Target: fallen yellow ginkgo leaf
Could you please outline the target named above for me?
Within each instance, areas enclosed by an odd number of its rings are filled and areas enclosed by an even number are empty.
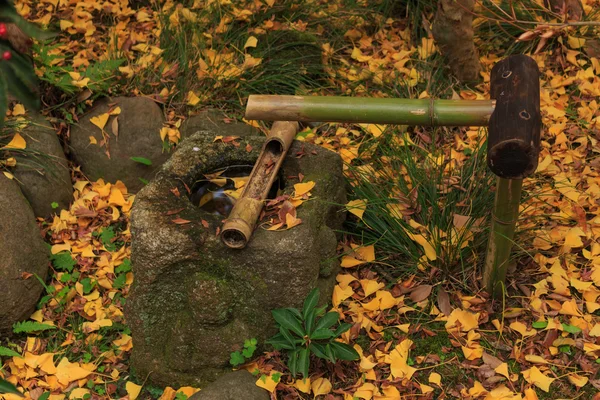
[[[358,200],[353,200],[347,203],[346,205],[346,209],[351,213],[355,215],[360,219],[362,220],[367,204],[367,200],[366,200],[356,199]]]
[[[555,379],[545,375],[534,365],[531,369],[525,370],[521,372],[524,378],[527,382],[532,384],[545,391],[545,392],[549,392],[549,388],[551,384]]]
[[[90,122],[94,125],[98,127],[99,129],[103,130],[109,118],[109,113],[105,113],[100,115],[90,118]]]
[[[324,395],[330,393],[332,386],[331,382],[326,378],[319,378],[312,382],[311,386],[313,393],[313,395],[315,398],[320,395]]]
[[[141,391],[142,387],[141,385],[138,385],[132,382],[127,382],[125,386],[125,388],[128,394],[129,398],[129,400],[136,400],[139,395]]]
[[[2,147],[2,149],[10,150],[11,149],[25,149],[26,147],[26,143],[25,139],[18,133],[15,133],[14,137],[12,139],[6,146]]]

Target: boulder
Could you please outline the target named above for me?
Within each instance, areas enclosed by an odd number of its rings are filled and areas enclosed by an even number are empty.
[[[163,150],[163,144],[160,135],[160,131],[163,126],[164,118],[161,108],[152,100],[142,97],[129,98],[125,97],[101,100],[85,115],[80,118],[79,123],[71,127],[70,144],[74,160],[80,165],[82,170],[90,179],[95,180],[102,178],[108,182],[123,181],[130,192],[136,192],[144,186],[143,180],[150,181],[159,167],[168,159],[170,154],[168,150]],[[108,112],[113,108],[118,106],[121,110],[120,114],[109,117],[104,129],[104,135],[98,126],[94,125],[91,120]],[[131,157],[142,157],[150,161],[152,165],[146,165],[132,160]],[[113,123],[116,118],[118,123]]]
[[[228,373],[220,377],[214,382],[210,384],[189,398],[189,400],[237,400],[241,399],[248,400],[269,400],[270,397],[267,391],[255,385],[257,378],[253,377],[248,371],[244,370],[237,371]]]
[[[244,123],[229,119],[222,113],[217,110],[206,110],[208,111],[203,111],[196,115],[190,117],[186,120],[183,123],[180,130],[183,138],[187,137],[196,132],[201,131],[208,131],[219,132],[219,135],[225,136],[237,136],[262,135],[262,133],[256,128]]]
[[[229,361],[231,352],[239,350],[245,339],[255,338],[261,343],[276,332],[270,310],[281,307],[300,307],[307,294],[316,286],[320,287],[323,300],[331,298],[338,266],[336,255],[337,238],[334,230],[339,229],[345,217],[339,205],[346,202],[341,158],[335,153],[319,147],[299,142],[293,144],[280,171],[285,193],[291,194],[299,174],[304,175],[304,181],[315,181],[311,199],[303,203],[296,212],[303,223],[287,231],[273,231],[257,228],[245,249],[237,250],[226,247],[217,236],[223,217],[209,213],[193,205],[186,194],[186,187],[190,188],[207,173],[230,165],[254,164],[265,137],[248,136],[242,139],[239,146],[214,141],[215,132],[196,132],[183,141],[174,155],[163,167],[152,182],[138,193],[131,213],[132,249],[132,262],[135,279],[125,308],[126,317],[135,344],[132,355],[132,364],[138,376],[147,376],[156,385],[202,386],[230,370]],[[172,222],[176,217],[190,222],[181,224]],[[253,148],[249,153],[245,148],[248,144]]]
[[[28,319],[34,310],[43,288],[36,278],[31,274],[36,274],[40,279],[45,280],[47,275],[49,250],[44,243],[38,227],[31,207],[21,192],[17,183],[0,174],[0,252],[2,256],[0,262],[0,338],[12,332],[12,325],[16,322]]]
[[[58,137],[53,127],[45,118],[38,114],[34,114],[29,117],[20,133],[27,142],[26,151],[12,152],[17,161],[17,165],[12,172],[21,184],[21,190],[31,205],[35,216],[46,217],[63,209],[67,209],[72,199],[72,186],[69,166]],[[57,207],[53,208],[51,203],[57,203]]]

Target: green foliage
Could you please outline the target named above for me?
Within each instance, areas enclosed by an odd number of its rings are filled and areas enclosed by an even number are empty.
[[[74,80],[70,73],[79,72],[81,80],[89,79],[86,87],[90,89],[94,94],[94,98],[106,95],[114,84],[117,77],[116,72],[120,66],[125,62],[121,59],[96,61],[83,71],[76,71],[71,65],[62,66],[65,56],[62,54],[53,54],[53,50],[55,50],[62,44],[51,45],[44,43],[38,43],[34,45],[34,50],[36,54],[35,62],[37,67],[42,73],[40,80],[47,83],[52,86],[57,88],[66,95],[73,96],[80,92],[82,89],[73,83]]]
[[[576,326],[571,325],[562,323],[563,331],[566,332],[573,334],[581,333],[582,329]]]
[[[533,322],[532,327],[536,329],[544,329],[547,327],[548,323],[547,321],[535,321],[537,322]]]
[[[51,325],[35,322],[37,321],[24,321],[22,322],[18,322],[13,325],[13,332],[17,334],[20,333],[31,333],[38,332],[46,330],[53,330],[57,328]]]
[[[25,55],[21,54],[13,48],[9,41],[5,40],[0,40],[0,53],[3,54],[6,52],[10,53],[10,60],[1,60],[0,65],[0,125],[3,123],[5,114],[8,107],[8,95],[9,93],[17,97],[27,107],[31,109],[39,109],[39,100],[35,92],[35,87],[37,80],[33,67]],[[53,34],[42,30],[27,21],[17,13],[12,1],[2,1],[0,4],[0,21],[13,23],[18,27],[27,35],[33,38],[41,40],[47,39],[53,36]]]
[[[235,367],[242,365],[247,362],[247,360],[251,359],[255,352],[257,347],[257,341],[254,337],[250,339],[246,339],[244,343],[243,349],[241,352],[239,351],[232,352],[230,358],[230,364]]]
[[[16,387],[6,380],[0,379],[0,394],[14,394],[20,397],[24,397],[22,393],[18,391]]]
[[[8,348],[1,346],[0,347],[0,356],[15,357],[23,358],[22,357],[19,353],[18,353]]]
[[[426,254],[425,247],[414,239],[419,234],[435,252],[435,260],[429,259],[429,263],[448,273],[460,272],[464,274],[482,261],[486,246],[488,223],[493,204],[493,176],[487,169],[485,154],[486,146],[479,146],[460,165],[448,154],[440,152],[439,142],[446,139],[435,136],[433,131],[430,145],[415,145],[403,140],[396,140],[399,134],[410,137],[408,132],[392,132],[381,137],[374,148],[371,158],[363,157],[364,165],[350,166],[353,182],[353,194],[356,199],[366,200],[368,204],[362,218],[353,227],[364,244],[377,243],[378,259],[390,266],[388,272],[396,277],[413,272]]]
[[[131,264],[129,259],[124,259],[123,261],[115,270],[116,273],[123,273],[130,272],[131,270]]]
[[[83,291],[85,295],[89,294],[92,290],[95,285],[95,280],[94,282],[88,277],[89,278],[85,278],[79,283],[81,283],[83,287]]]
[[[124,274],[121,274],[117,275],[113,282],[113,287],[116,289],[121,289],[125,287],[126,281],[126,274],[122,273]]]
[[[351,324],[343,323],[338,325],[339,316],[338,312],[325,313],[327,305],[317,308],[319,297],[319,291],[316,287],[308,295],[304,302],[302,312],[294,308],[284,308],[272,310],[272,314],[279,328],[279,333],[266,341],[276,349],[287,353],[288,359],[287,365],[293,377],[300,373],[304,378],[308,378],[308,373],[311,354],[335,364],[339,360],[355,360],[359,358],[359,354],[350,346],[335,340],[351,328]]]
[[[70,252],[67,251],[63,251],[56,254],[51,255],[50,259],[52,263],[54,268],[59,271],[67,271],[69,272],[73,271],[73,268],[77,263],[72,257]]]
[[[142,157],[131,157],[130,159],[135,162],[148,166],[152,165],[152,161],[146,158]]]

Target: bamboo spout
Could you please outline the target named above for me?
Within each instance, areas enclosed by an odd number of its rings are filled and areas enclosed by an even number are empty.
[[[276,121],[273,126],[250,175],[244,191],[234,206],[223,226],[221,238],[224,244],[231,248],[243,249],[249,241],[263,207],[263,203],[275,179],[295,136],[299,129],[298,122]]]

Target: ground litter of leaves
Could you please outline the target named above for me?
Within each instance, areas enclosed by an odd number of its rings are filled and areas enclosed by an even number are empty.
[[[534,176],[525,182],[526,190],[545,195],[532,197],[523,206],[522,226],[531,232],[519,244],[531,254],[508,279],[508,297],[493,303],[483,292],[460,290],[439,281],[431,265],[438,255],[428,242],[429,231],[413,239],[424,249],[419,273],[391,282],[373,267],[378,261],[377,245],[363,246],[348,239],[340,245],[342,268],[330,303],[353,328],[342,337],[362,355],[359,361],[331,365],[314,360],[309,380],[292,379],[279,352],[266,352],[245,367],[257,375],[257,384],[271,392],[273,398],[380,399],[420,398],[509,399],[599,398],[600,382],[600,238],[598,141],[600,137],[600,61],[581,52],[582,42],[573,28],[562,28],[559,48],[533,55],[541,71],[541,97],[544,128],[539,166]],[[75,168],[74,205],[39,224],[52,250],[52,270],[45,294],[20,340],[3,343],[1,376],[21,388],[27,399],[136,398],[142,393],[144,377],[130,378],[127,359],[133,345],[121,310],[131,282],[129,214],[134,198],[121,182],[89,182]],[[195,0],[186,8],[172,1],[163,1],[159,9],[123,0],[18,0],[18,11],[33,21],[59,27],[61,34],[55,42],[56,65],[70,68],[71,84],[84,92],[95,84],[84,73],[90,62],[108,58],[112,49],[119,49],[126,60],[117,73],[128,79],[151,65],[161,73],[155,92],[145,94],[166,105],[175,88],[169,81],[174,66],[161,61],[159,12],[168,17],[172,24],[195,19],[197,11],[214,3],[224,7],[223,19],[205,36],[214,41],[234,21],[247,21],[251,15],[274,6],[274,0],[246,2]],[[378,32],[368,32],[359,24],[346,32],[344,48],[323,45],[323,62],[336,70],[330,79],[341,88],[359,80],[386,83],[401,76],[411,88],[425,80],[418,68],[437,52],[432,39],[424,39],[415,46],[405,25],[386,20]],[[316,131],[305,131],[302,138],[338,152],[348,164],[361,157],[359,147],[364,140],[380,140],[393,129],[389,126],[328,124]],[[196,68],[198,79],[209,76],[231,79],[261,63],[236,49],[217,54],[206,48]],[[461,129],[442,151],[460,163],[467,153],[481,145],[476,129]],[[455,96],[468,99],[487,99],[490,69],[501,55],[482,54],[484,83],[471,90],[460,90]],[[167,400],[187,398],[199,388],[144,388],[143,395]],[[248,29],[249,38],[258,30],[306,29],[306,20],[276,20]],[[178,142],[177,121],[160,133],[164,141]],[[185,96],[188,107],[201,106],[206,97],[191,90]],[[369,204],[358,198],[348,205],[357,220]],[[587,10],[600,6],[595,0],[582,1]],[[18,104],[11,112],[17,118],[24,113]],[[418,90],[413,97],[428,98],[427,90]],[[12,146],[27,146],[19,135]],[[173,117],[177,112],[166,106],[166,114]],[[255,38],[247,42],[248,47],[256,46]]]

